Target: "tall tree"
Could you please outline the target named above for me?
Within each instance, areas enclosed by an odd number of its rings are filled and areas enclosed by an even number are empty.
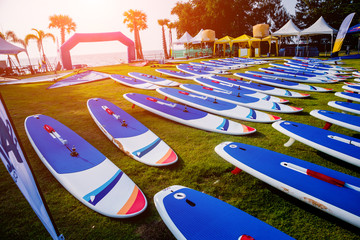
[[[281,0],[197,0],[191,0],[185,3],[178,2],[172,10],[171,13],[177,15],[179,20],[176,22],[177,36],[179,37],[187,31],[192,35],[196,34],[201,28],[206,29],[206,28],[214,30],[217,36],[224,36],[228,35],[235,37],[245,34],[252,35],[252,26],[261,23],[269,23],[273,28],[277,28],[280,21],[285,23],[285,19],[289,19],[289,16],[285,9],[281,3]]]
[[[127,23],[127,26],[130,30],[130,32],[134,32],[134,36],[136,52],[137,59],[144,59],[142,49],[140,38],[139,31],[147,29],[147,23],[146,25],[147,20],[147,16],[146,14],[139,10],[134,10],[130,9],[129,11],[125,12],[124,13],[125,18],[123,22],[123,23]]]
[[[45,64],[46,71],[48,71],[47,60],[47,59],[45,55],[43,44],[43,40],[47,38],[51,38],[55,43],[55,38],[53,34],[49,33],[45,33],[44,31],[35,29],[36,28],[32,28],[32,30],[36,32],[36,34],[28,34],[25,38],[25,42],[28,46],[29,41],[32,40],[36,40],[40,56],[42,59],[43,64]],[[42,57],[41,55],[42,53]]]
[[[72,31],[76,31],[76,23],[73,22],[72,18],[66,15],[60,15],[53,15],[49,17],[50,22],[48,27],[51,28],[56,28],[60,29],[61,42],[61,46],[65,41],[65,33],[66,31],[69,35],[71,32]]]
[[[172,42],[172,29],[176,27],[176,24],[172,22],[169,22],[167,25],[167,26],[169,30],[169,57],[171,57],[172,53],[171,54]]]
[[[169,19],[160,19],[159,18],[158,23],[162,28],[162,36],[163,48],[165,59],[168,59],[169,58],[167,50],[166,40],[165,35],[165,30],[164,26],[165,26],[170,22]]]

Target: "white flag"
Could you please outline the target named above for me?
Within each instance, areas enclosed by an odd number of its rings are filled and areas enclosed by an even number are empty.
[[[0,157],[9,173],[30,205],[45,227],[53,239],[64,239],[62,235],[58,236],[58,233],[48,213],[41,195],[39,191],[31,170],[27,162],[11,122],[3,99],[0,93]]]

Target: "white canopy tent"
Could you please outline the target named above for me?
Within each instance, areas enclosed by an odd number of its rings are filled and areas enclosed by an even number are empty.
[[[180,44],[190,43],[190,42],[193,37],[187,32],[185,32],[182,37],[181,37],[174,42],[173,44],[182,45]]]
[[[316,21],[316,22],[309,27],[305,29],[300,32],[300,36],[308,36],[306,37],[317,35],[323,35],[327,34],[331,35],[331,48],[332,50],[333,42],[333,36],[337,31],[337,30],[333,28],[326,22],[322,16]]]
[[[191,39],[190,42],[194,44],[198,44],[202,42],[202,35],[203,29],[201,29],[196,36]]]
[[[0,39],[0,54],[4,54],[8,55],[8,63],[11,69],[12,67],[12,61],[10,57],[10,55],[14,55],[16,59],[20,66],[19,58],[18,60],[17,54],[23,51],[25,51],[26,50],[22,48],[12,44],[1,38]]]
[[[275,36],[286,37],[291,36],[299,36],[301,31],[293,22],[291,18],[284,26],[275,32],[270,35]]]

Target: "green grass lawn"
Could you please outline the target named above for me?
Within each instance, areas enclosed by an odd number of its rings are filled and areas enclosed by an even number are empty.
[[[236,141],[265,148],[305,160],[358,177],[360,177],[360,169],[316,150],[296,141],[289,149],[282,145],[289,139],[267,124],[255,123],[233,120],[257,128],[257,133],[246,136],[233,136],[203,131],[175,123],[148,112],[139,107],[132,108],[132,104],[123,98],[122,94],[133,92],[164,98],[155,91],[149,91],[130,88],[110,80],[106,80],[86,84],[47,90],[51,83],[0,86],[0,90],[6,103],[36,177],[60,232],[68,239],[173,239],[172,235],[162,221],[155,208],[153,201],[154,194],[171,185],[181,185],[201,191],[218,198],[254,216],[297,239],[360,239],[358,229],[319,210],[295,199],[275,189],[244,172],[234,176],[230,172],[234,167],[215,153],[214,147],[224,141]],[[114,219],[102,216],[83,205],[65,190],[46,168],[33,149],[24,131],[24,121],[26,117],[35,114],[43,114],[55,118],[73,130],[94,146],[118,166],[138,185],[145,194],[149,203],[146,211],[137,217],[129,219]],[[100,97],[112,102],[126,111],[139,120],[172,147],[179,157],[179,162],[172,166],[160,168],[150,167],[132,159],[115,147],[98,128],[90,116],[86,106],[87,99],[95,97]],[[28,204],[5,169],[4,165],[0,164],[0,239],[49,239],[49,235]],[[314,109],[336,110],[328,106],[327,102],[333,100],[342,100],[331,93],[310,93],[312,97],[305,99],[290,99],[290,105],[304,108],[303,112],[296,114],[276,114],[284,119],[303,123],[323,128],[324,122],[309,115],[310,111]],[[131,67],[127,65],[94,68],[100,71],[125,75],[129,72],[136,71],[161,76],[151,66],[141,67]],[[330,130],[355,137],[360,137],[359,133],[333,125]],[[342,91],[342,83],[334,84],[316,85],[332,88],[336,91]],[[346,60],[347,65],[360,69],[360,60]],[[169,79],[185,83],[194,83],[190,80],[182,80],[168,77]],[[254,67],[232,72],[239,72],[258,69]],[[176,68],[168,65],[171,70]]]

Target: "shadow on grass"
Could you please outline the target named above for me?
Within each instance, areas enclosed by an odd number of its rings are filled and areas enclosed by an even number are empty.
[[[317,155],[328,161],[329,161],[340,166],[348,169],[353,171],[360,172],[360,167],[358,167],[354,165],[337,158],[334,157],[323,152],[319,151],[317,151]]]

